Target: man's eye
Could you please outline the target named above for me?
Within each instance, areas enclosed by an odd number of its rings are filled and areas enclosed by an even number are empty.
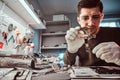
[[[88,16],[84,16],[82,19],[86,21],[87,20],[90,18]]]
[[[93,15],[92,18],[95,19],[99,19],[100,17],[100,15]]]

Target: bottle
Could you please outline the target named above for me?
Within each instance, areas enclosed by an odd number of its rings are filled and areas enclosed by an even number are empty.
[[[34,43],[31,43],[29,49],[29,54],[30,56],[34,56]]]

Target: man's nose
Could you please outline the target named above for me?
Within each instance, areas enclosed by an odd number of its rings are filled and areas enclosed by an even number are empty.
[[[95,24],[95,20],[91,19],[88,20],[88,25],[91,26]]]

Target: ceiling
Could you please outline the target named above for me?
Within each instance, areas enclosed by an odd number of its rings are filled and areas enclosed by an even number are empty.
[[[32,3],[33,7],[37,10],[37,9],[41,9],[39,10],[41,11],[43,15],[48,15],[59,14],[63,13],[61,14],[76,13],[77,9],[76,11],[77,7],[77,5],[80,0],[27,0]],[[104,10],[105,14],[112,14],[110,13],[115,14],[120,14],[120,10],[119,6],[120,4],[120,0],[100,0],[102,1],[104,6]]]
[[[39,11],[38,17],[39,15],[39,17],[50,16],[57,14],[67,14],[76,13],[77,11],[77,5],[80,0],[25,0],[29,2],[31,6],[30,7],[34,8],[35,13],[37,11]],[[23,19],[28,23],[32,23],[32,27],[36,29],[41,29],[40,25],[41,27],[41,25],[36,24],[32,17],[30,15],[21,5],[18,1],[19,0],[1,0],[4,1],[6,5],[16,13]],[[120,0],[100,0],[103,2],[104,8],[104,13],[110,15],[108,14],[112,14],[112,16],[117,15],[117,18],[120,18],[120,10],[119,6],[120,4]],[[43,27],[44,29],[44,26]]]

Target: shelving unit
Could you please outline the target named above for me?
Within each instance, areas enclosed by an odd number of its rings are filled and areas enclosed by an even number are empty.
[[[47,55],[58,55],[58,53],[63,53],[66,49],[67,45],[65,40],[65,36],[66,32],[69,28],[70,24],[69,25],[69,21],[48,21],[46,24],[46,28],[48,29],[42,30],[40,37],[41,43],[40,41],[40,46],[41,52],[46,54]]]

